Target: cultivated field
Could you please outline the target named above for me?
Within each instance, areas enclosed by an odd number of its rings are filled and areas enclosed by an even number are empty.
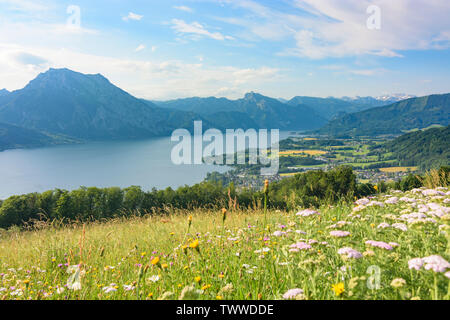
[[[194,212],[173,212],[170,216],[139,218],[65,227],[45,226],[36,231],[2,231],[0,241],[0,299],[446,299],[450,299],[450,256],[449,245],[450,193],[446,188],[432,190],[418,189],[405,193],[395,192],[372,199],[360,199],[354,204],[343,204],[333,207],[323,207],[316,211],[303,209],[293,212],[268,211],[266,215],[263,210],[216,212],[198,210]]]

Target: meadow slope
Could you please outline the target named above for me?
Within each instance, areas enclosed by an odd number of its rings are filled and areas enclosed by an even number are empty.
[[[245,211],[177,211],[165,216],[124,219],[61,227],[46,225],[39,230],[29,231],[8,230],[0,233],[0,299],[287,299],[450,299],[450,256],[449,245],[450,193],[447,188],[429,189],[422,188],[406,192],[394,191],[389,195],[361,199],[353,203],[322,207],[316,211],[309,209],[291,212],[255,210]]]

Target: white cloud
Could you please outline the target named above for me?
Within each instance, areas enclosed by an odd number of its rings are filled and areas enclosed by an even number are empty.
[[[281,11],[267,7],[250,0],[224,0],[224,2],[236,7],[247,9],[251,13],[241,18],[219,18],[220,20],[243,27],[247,32],[258,39],[277,41],[293,39],[295,44],[282,50],[279,54],[319,59],[331,57],[344,57],[364,55],[374,55],[395,58],[403,57],[399,51],[444,49],[450,47],[450,1],[446,0],[357,0],[295,0],[293,4],[295,8],[288,11]],[[374,4],[381,8],[381,30],[369,30],[366,23],[369,16],[366,11],[369,6]]]
[[[136,14],[132,12],[129,12],[128,16],[123,17],[122,20],[127,21],[131,20],[140,21],[143,17],[143,15]]]
[[[172,29],[181,34],[187,34],[193,36],[194,40],[204,36],[212,39],[221,41],[226,40],[233,40],[234,38],[230,36],[224,35],[219,32],[211,32],[206,29],[203,25],[197,22],[187,23],[183,20],[175,19],[171,20],[172,25]]]
[[[141,44],[135,49],[135,52],[138,52],[143,50],[147,47],[145,45]]]
[[[193,11],[193,9],[189,7],[185,6],[173,6],[173,8],[178,10],[187,12],[192,13]]]
[[[6,88],[10,90],[20,89],[41,72],[46,71],[49,67],[58,68],[68,68],[80,72],[94,74],[101,73],[113,83],[123,89],[138,97],[153,99],[168,99],[193,96],[221,96],[225,95],[230,98],[239,98],[251,88],[266,89],[284,77],[279,69],[267,67],[251,68],[239,68],[231,66],[206,66],[201,63],[186,63],[176,60],[160,61],[123,59],[82,53],[66,49],[53,50],[40,47],[29,47],[0,43],[0,88]]]

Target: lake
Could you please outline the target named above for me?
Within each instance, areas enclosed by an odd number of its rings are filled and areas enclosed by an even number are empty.
[[[0,199],[4,199],[10,196],[34,192],[41,192],[57,188],[71,190],[84,186],[109,187],[113,186],[126,187],[133,185],[141,186],[145,190],[150,190],[154,187],[159,189],[170,187],[174,188],[185,185],[191,185],[201,182],[210,171],[226,172],[229,168],[223,166],[205,165],[174,165],[171,160],[171,150],[176,143],[170,141],[170,136],[145,140],[131,141],[97,142],[75,145],[66,145],[32,149],[19,149],[0,152]],[[280,131],[280,138],[286,138],[288,133]]]

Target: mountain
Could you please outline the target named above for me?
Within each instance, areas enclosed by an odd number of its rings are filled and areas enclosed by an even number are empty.
[[[296,96],[287,102],[287,104],[292,106],[301,105],[307,106],[312,109],[322,117],[328,120],[341,115],[348,113],[357,112],[371,107],[370,105],[360,104],[354,102],[341,100],[336,98],[320,98],[314,97]]]
[[[416,96],[404,94],[393,94],[391,95],[387,95],[376,97],[369,97],[371,96],[363,97],[342,97],[341,100],[342,100],[356,104],[364,105],[374,107],[376,107],[388,105],[404,100],[412,98],[415,98]]]
[[[40,74],[24,88],[8,94],[6,102],[0,104],[0,121],[40,132],[67,136],[85,140],[99,140],[143,138],[170,134],[174,129],[189,126],[196,117],[194,114],[160,108],[151,103],[145,103],[110,83],[106,78],[99,74],[93,75],[88,75],[65,69],[52,69]]]
[[[359,112],[345,115],[331,121],[324,127],[318,131],[318,133],[336,136],[370,136],[386,134],[401,134],[408,130],[419,128],[425,128],[431,125],[440,125],[447,126],[450,122],[450,94],[444,94],[440,95],[433,95],[416,98],[407,99],[387,106],[373,108]]]
[[[450,165],[450,126],[442,128],[434,128],[421,131],[421,130],[403,135],[378,147],[375,151],[381,153],[392,153],[394,158],[400,161],[400,166],[418,166],[423,170],[427,170],[431,168],[438,168],[442,166]]]
[[[254,92],[250,92],[245,95],[243,99],[233,100],[212,97],[206,98],[192,98],[173,100],[165,102],[159,102],[157,106],[166,108],[193,112],[200,115],[214,124],[218,128],[223,128],[226,123],[225,128],[268,128],[266,129],[277,128],[283,130],[308,130],[319,127],[326,123],[326,119],[320,115],[310,107],[300,104],[294,106],[285,104],[276,99],[270,98]]]

